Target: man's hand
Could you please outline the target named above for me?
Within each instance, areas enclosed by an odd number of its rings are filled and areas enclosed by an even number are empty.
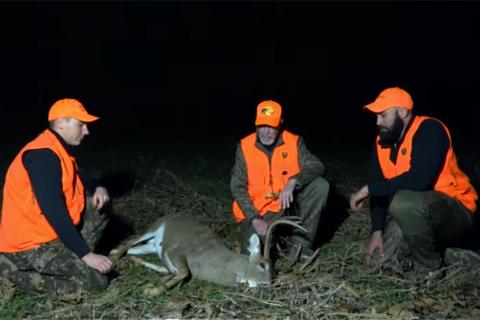
[[[383,240],[382,231],[374,231],[372,235],[369,245],[368,244],[367,255],[365,261],[368,266],[371,264],[372,260],[373,257],[377,250],[378,250],[379,255],[380,254],[383,259],[384,255],[384,251]]]
[[[109,195],[107,190],[103,187],[97,187],[94,194],[92,198],[93,204],[96,209],[101,209],[109,200]]]
[[[112,262],[105,256],[101,255],[91,252],[81,258],[88,266],[102,273],[106,273],[111,270]]]
[[[283,209],[289,208],[294,199],[293,194],[293,192],[298,181],[294,178],[290,178],[292,179],[289,179],[286,185],[281,192],[279,196],[282,208]]]
[[[259,218],[256,218],[252,220],[252,225],[254,229],[257,234],[262,236],[266,235],[268,224],[263,220]]]
[[[358,212],[363,206],[364,200],[368,199],[369,194],[368,185],[364,185],[364,186],[350,196],[350,206],[351,208],[354,212]]]

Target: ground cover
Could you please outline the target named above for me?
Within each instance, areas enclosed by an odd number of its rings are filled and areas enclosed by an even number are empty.
[[[254,289],[242,286],[227,288],[193,279],[169,291],[162,287],[163,277],[124,258],[116,268],[107,292],[86,297],[78,303],[54,301],[46,297],[31,297],[3,286],[0,301],[0,318],[51,319],[153,319],[170,318],[277,319],[480,319],[479,289],[480,270],[474,260],[459,252],[450,252],[451,263],[445,268],[446,276],[433,282],[426,278],[412,282],[379,268],[368,268],[363,264],[370,228],[368,213],[348,215],[330,241],[322,246],[312,259],[280,271],[271,287]],[[170,149],[162,149],[163,156],[153,152],[137,150],[127,154],[115,154],[116,151],[105,149],[100,153],[86,153],[78,159],[97,178],[110,185],[115,195],[110,210],[114,217],[109,240],[104,241],[104,251],[117,240],[143,231],[149,223],[166,214],[191,214],[206,222],[234,250],[239,250],[237,239],[238,230],[230,215],[229,172],[233,159],[233,149],[228,149],[222,158],[202,147],[194,148],[190,143]],[[327,150],[319,154],[329,170],[327,176],[334,181],[339,195],[345,198],[365,181],[365,161]],[[157,264],[157,258],[153,256],[147,259]]]

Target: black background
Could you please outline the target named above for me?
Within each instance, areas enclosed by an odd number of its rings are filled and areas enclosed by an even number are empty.
[[[254,129],[255,106],[263,99],[275,99],[284,106],[286,126],[309,141],[328,142],[346,147],[359,141],[370,141],[375,133],[375,118],[360,108],[372,100],[387,86],[402,86],[413,95],[416,113],[438,117],[448,125],[457,141],[478,141],[477,111],[479,107],[479,62],[480,4],[473,2],[228,2],[0,2],[1,86],[0,108],[2,117],[2,141],[20,140],[22,144],[47,125],[46,117],[50,105],[59,98],[74,97],[83,102],[88,110],[103,119],[90,127],[91,135],[103,143],[133,139],[161,140],[175,138],[197,139],[240,138]]]

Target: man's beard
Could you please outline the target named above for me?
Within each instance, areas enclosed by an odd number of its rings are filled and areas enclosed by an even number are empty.
[[[391,129],[390,129],[383,127],[378,127],[378,133],[380,137],[379,144],[383,147],[390,147],[392,146],[399,141],[401,135],[404,128],[404,124],[399,116],[398,115],[395,119]]]
[[[273,141],[273,142],[269,144],[264,144],[262,140],[262,139],[259,138],[258,140],[262,146],[266,148],[268,150],[272,151],[275,147],[277,143],[279,135],[277,135],[277,136]]]

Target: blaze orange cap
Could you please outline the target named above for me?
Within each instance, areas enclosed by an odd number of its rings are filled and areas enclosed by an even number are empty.
[[[266,100],[258,104],[257,108],[257,112],[255,124],[257,126],[263,125],[267,125],[273,127],[279,127],[282,117],[282,108],[280,104],[272,100]]]
[[[86,110],[82,103],[75,99],[66,98],[57,101],[53,104],[49,111],[48,116],[49,121],[55,120],[64,117],[71,117],[76,119],[82,122],[91,122],[95,121],[99,119],[99,117],[89,114]]]
[[[408,92],[398,87],[391,87],[393,88],[388,88],[382,91],[375,101],[363,107],[365,109],[367,109],[375,113],[379,113],[383,112],[388,109],[394,107],[403,107],[409,109],[413,109],[413,100]]]

